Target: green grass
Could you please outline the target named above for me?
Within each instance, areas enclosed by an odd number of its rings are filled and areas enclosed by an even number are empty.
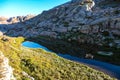
[[[21,46],[21,44],[24,40],[24,38],[20,37],[16,38],[6,37],[8,40],[9,41],[4,41],[0,40],[0,51],[2,51],[6,57],[8,57],[10,61],[10,65],[14,68],[14,76],[15,76],[17,80],[30,80],[30,79],[22,74],[23,70],[31,76],[35,78],[35,80],[116,80],[103,73],[95,70],[89,67],[82,64],[70,61],[62,58],[58,56],[54,53],[48,52],[44,50],[40,49],[32,49],[26,48]]]

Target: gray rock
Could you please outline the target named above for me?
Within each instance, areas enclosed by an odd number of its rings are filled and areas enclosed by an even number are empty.
[[[56,28],[55,31],[60,33],[64,33],[68,31],[67,27],[58,27],[60,28]]]
[[[0,36],[3,36],[3,32],[0,31]]]
[[[55,38],[56,38],[57,34],[58,33],[46,31],[42,31],[40,34],[40,35],[49,36]]]

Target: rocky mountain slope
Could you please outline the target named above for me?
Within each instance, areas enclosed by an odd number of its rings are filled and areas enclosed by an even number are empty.
[[[73,0],[69,2],[56,7],[47,11],[43,11],[43,13],[27,21],[22,22],[22,23],[8,25],[3,25],[0,27],[3,32],[7,32],[5,33],[12,36],[22,36],[29,37],[41,35],[48,36],[50,36],[54,38],[64,39],[69,41],[73,41],[74,40],[80,43],[88,43],[101,45],[105,44],[110,45],[108,44],[116,45],[115,40],[119,40],[120,32],[120,1],[118,0],[93,0]]]
[[[103,46],[108,52],[108,50],[118,54],[117,56],[119,55],[120,51],[119,52],[120,44],[120,1],[118,0],[93,0],[71,0],[71,1],[53,8],[47,11],[42,11],[44,12],[40,14],[30,19],[28,16],[28,20],[23,20],[24,16],[23,18],[15,18],[15,23],[14,21],[14,17],[10,22],[9,24],[3,24],[5,23],[0,24],[0,30],[2,34],[5,34],[11,36],[23,36],[27,38],[30,37],[34,37],[42,35],[45,36],[49,36],[53,38],[60,39],[71,42],[76,42],[79,44],[94,44],[99,46]],[[3,19],[3,21],[7,18],[1,18],[1,22]],[[22,19],[22,22],[19,20],[16,21],[16,19]],[[13,24],[12,22],[13,20]]]
[[[11,65],[14,69],[13,73],[16,79],[24,80],[28,79],[29,80],[38,80],[42,79],[47,80],[51,79],[53,80],[57,79],[61,80],[66,79],[70,80],[73,79],[78,80],[76,79],[87,80],[113,80],[115,79],[111,78],[103,73],[92,69],[84,65],[76,63],[76,62],[69,61],[60,57],[59,57],[53,53],[47,52],[41,49],[30,49],[22,47],[21,44],[24,40],[24,38],[16,38],[6,37],[9,36],[22,36],[26,38],[30,37],[34,37],[42,35],[45,36],[49,36],[53,38],[60,39],[67,41],[66,40],[70,42],[75,41],[78,43],[87,43],[101,45],[106,45],[110,47],[114,46],[116,47],[114,51],[117,51],[120,47],[120,1],[118,0],[71,0],[70,2],[66,3],[44,12],[34,17],[33,16],[23,17],[19,16],[19,17],[8,18],[0,17],[0,49],[4,54],[10,61],[10,67]],[[119,58],[117,53],[117,58],[113,59],[119,63]],[[0,56],[0,60],[2,60],[7,59],[1,55]],[[3,36],[3,35],[7,35],[8,36]],[[12,73],[8,75],[12,75]],[[0,78],[4,78],[2,77],[0,76]],[[106,57],[109,58],[108,61],[110,57]],[[9,66],[8,63],[7,66]],[[102,58],[103,60],[103,55]],[[2,64],[1,62],[0,65]]]
[[[7,34],[5,35],[12,36],[22,36],[26,38],[33,37],[37,37],[37,39],[35,39],[36,41],[40,35],[41,36],[48,36],[56,39],[60,39],[64,41],[69,41],[67,42],[73,43],[74,42],[80,46],[82,45],[80,44],[84,44],[81,48],[85,48],[87,54],[89,53],[99,57],[101,57],[96,54],[99,51],[105,53],[106,51],[109,53],[115,54],[111,57],[113,58],[105,57],[105,60],[103,60],[104,55],[99,59],[101,60],[114,63],[116,64],[120,64],[119,60],[120,58],[120,13],[120,1],[118,0],[71,0],[71,1],[61,5],[55,7],[47,11],[42,11],[44,12],[40,14],[27,20],[23,20],[23,17],[22,19],[23,21],[17,20],[18,23],[16,23],[17,16],[15,19],[15,23],[14,20],[10,20],[14,22],[14,23],[11,22],[8,24],[0,24],[0,35]],[[5,20],[3,17],[1,20]],[[76,52],[73,53],[76,54]],[[96,47],[93,46],[95,45]],[[79,52],[81,51],[76,51]],[[113,59],[114,57],[114,61]]]

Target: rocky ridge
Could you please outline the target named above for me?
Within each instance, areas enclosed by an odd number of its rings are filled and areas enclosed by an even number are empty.
[[[25,21],[30,19],[31,18],[32,18],[36,15],[29,15],[25,16],[21,16],[11,17],[7,17],[9,18],[1,16],[0,19],[0,24],[11,24]]]

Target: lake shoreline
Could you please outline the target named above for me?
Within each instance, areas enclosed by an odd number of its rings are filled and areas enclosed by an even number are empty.
[[[95,60],[99,60],[100,61],[109,63],[120,66],[120,61],[119,63],[120,59],[120,55],[119,50],[117,53],[113,51],[117,51],[116,49],[112,48],[108,48],[99,46],[94,44],[95,45],[89,44],[81,44],[73,41],[71,42],[66,41],[58,39],[51,38],[47,36],[41,36],[37,37],[27,38],[26,41],[32,41],[40,44],[44,46],[45,46],[51,50],[56,53],[64,53],[62,54],[67,53],[69,53],[69,55],[74,56],[81,58],[85,58],[86,53],[87,54],[91,54],[93,55]],[[105,52],[109,52],[110,51],[114,53],[112,56],[106,56],[97,54],[98,51],[104,51],[105,49]]]
[[[120,79],[120,74],[119,76],[120,72],[120,67],[118,66],[103,62],[89,59],[84,59],[76,57],[66,54],[66,55],[58,53],[57,55],[66,59],[67,59],[77,62],[84,64],[99,71],[101,71],[112,77],[114,77]],[[44,46],[41,45],[30,41],[26,41],[22,43],[22,46],[30,48],[32,48],[32,45],[34,49],[36,45],[36,48],[39,48],[37,47],[44,49],[44,47],[46,51],[51,51],[49,49]]]
[[[81,63],[90,67],[94,69],[102,72],[110,76],[115,78],[120,79],[120,66],[113,65],[108,63],[103,62],[90,59],[83,59],[72,56],[65,54],[67,55],[59,54],[57,55],[66,59],[80,63]]]

